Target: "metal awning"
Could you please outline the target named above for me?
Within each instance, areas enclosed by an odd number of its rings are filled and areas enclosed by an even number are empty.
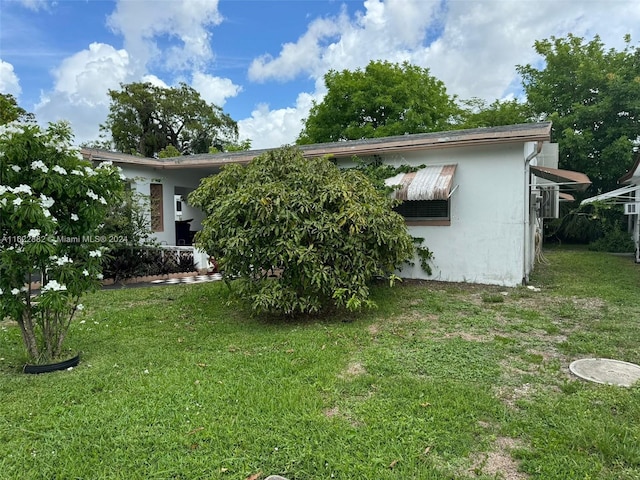
[[[562,201],[571,202],[575,201],[575,197],[572,195],[565,192],[559,192],[559,201]]]
[[[385,180],[386,186],[399,186],[393,194],[394,198],[405,201],[408,200],[447,200],[450,196],[456,165],[451,165],[429,166],[414,172],[398,174]]]
[[[598,201],[601,201],[613,199],[622,203],[633,202],[637,199],[633,193],[640,189],[640,185],[627,185],[627,186],[608,192],[592,197],[586,199],[581,202],[581,206],[582,205]]]
[[[531,166],[530,169],[533,174],[539,177],[560,185],[565,185],[572,189],[580,191],[585,191],[591,184],[591,182],[587,175],[582,173],[568,170],[564,170],[541,166]]]

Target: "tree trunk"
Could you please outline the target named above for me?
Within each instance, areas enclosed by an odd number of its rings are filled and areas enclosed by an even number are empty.
[[[26,308],[22,315],[18,320],[21,330],[23,341],[30,359],[36,362],[39,360],[40,354],[37,343],[37,338],[34,329],[32,321]]]

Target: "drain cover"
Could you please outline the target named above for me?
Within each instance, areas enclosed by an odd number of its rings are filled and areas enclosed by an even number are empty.
[[[573,361],[570,365],[569,368],[572,373],[582,379],[598,383],[628,387],[633,385],[636,381],[640,380],[640,366],[632,363],[617,360],[598,358],[591,358]]]

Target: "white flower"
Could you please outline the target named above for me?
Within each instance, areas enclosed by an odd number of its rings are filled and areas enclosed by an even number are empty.
[[[88,197],[93,199],[96,200],[98,199],[98,195],[93,192],[93,190],[89,190],[88,189],[87,194]]]
[[[97,167],[98,169],[103,168],[111,167],[114,164],[110,161],[103,161],[105,162],[101,162]]]
[[[3,291],[0,287],[0,295],[4,294],[3,293]]]
[[[72,263],[74,262],[70,259],[65,255],[66,256],[60,257],[62,258],[57,258],[56,263],[58,266],[62,266],[68,263]]]
[[[16,206],[20,206],[22,202],[22,199],[19,197],[18,197],[13,200],[13,204]]]
[[[74,213],[71,213],[70,218],[73,221],[78,221],[79,219],[78,215]]]
[[[43,216],[44,214],[45,218],[47,218],[51,217],[51,214],[49,210],[45,208],[43,208]]]
[[[122,181],[125,181],[127,178],[124,174],[120,173],[119,176]]]
[[[30,186],[25,184],[22,184],[17,187],[13,189],[13,193],[17,194],[20,193],[25,193],[30,195],[32,194],[32,190]]]
[[[71,174],[79,176],[84,176],[84,173],[80,170],[75,169],[71,171]]]
[[[89,273],[87,269],[84,269],[82,273],[83,273],[84,276],[89,276]]]
[[[40,198],[42,206],[48,209],[49,208],[55,203],[54,199],[45,195],[41,193]]]
[[[14,172],[19,172],[21,171],[21,167],[17,165],[12,165],[11,168]]]
[[[62,167],[58,165],[56,165],[51,169],[54,171],[62,175],[67,175],[67,170]]]
[[[31,168],[35,170],[40,170],[45,173],[47,173],[49,169],[48,168],[41,160],[37,160],[31,163]]]
[[[40,231],[39,229],[30,229],[27,235],[30,238],[35,238],[39,237],[41,232]]]
[[[0,185],[0,195],[1,195],[11,190],[10,187],[8,187],[4,185]]]
[[[100,203],[104,205],[108,204],[107,203],[107,202],[104,197],[101,196],[99,199]]]
[[[1,199],[0,200],[0,205],[5,206],[6,206],[7,202],[7,198],[3,198]]]
[[[94,250],[89,252],[90,257],[101,257],[102,254],[100,250]]]
[[[80,305],[79,303],[76,307],[77,310],[82,311],[84,309],[84,305],[80,303]]]
[[[86,171],[87,176],[94,176],[98,174],[92,169],[93,168],[88,167],[84,167],[85,173]]]
[[[14,295],[18,295],[20,292],[21,291],[17,288],[13,288],[11,291],[12,294]]]
[[[42,287],[42,292],[45,293],[49,291],[63,291],[67,290],[66,286],[62,284],[55,280],[50,280],[46,285]]]
[[[103,280],[104,277],[103,274],[97,274],[96,277],[97,279],[102,280]]]

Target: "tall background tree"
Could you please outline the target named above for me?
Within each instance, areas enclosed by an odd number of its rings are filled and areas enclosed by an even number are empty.
[[[461,101],[461,111],[457,128],[467,128],[494,127],[504,125],[510,125],[533,122],[537,119],[530,105],[526,102],[522,102],[515,99],[507,100],[496,100],[488,105],[485,100],[478,98],[471,98],[473,99]]]
[[[559,142],[560,156],[559,167],[586,173],[593,182],[591,193],[595,194],[617,188],[617,180],[632,166],[634,149],[638,144],[640,133],[640,49],[631,45],[630,36],[625,37],[626,45],[623,50],[607,49],[597,35],[588,43],[582,38],[570,35],[565,38],[551,38],[535,42],[535,51],[544,58],[544,65],[540,68],[530,65],[518,66],[518,71],[521,75],[528,102],[536,116],[553,122],[552,140]]]
[[[296,143],[305,144],[349,140],[445,130],[459,111],[453,98],[447,94],[444,83],[429,74],[429,70],[408,63],[396,64],[380,61],[372,61],[365,69],[334,71],[330,71],[324,76],[327,93],[322,101],[313,105]]]
[[[13,95],[0,93],[0,126],[14,121],[35,121],[35,116],[31,113],[28,112],[23,108],[18,105],[17,101]]]
[[[181,154],[208,153],[212,147],[216,150],[223,151],[226,144],[236,144],[238,137],[237,123],[218,106],[207,103],[194,88],[182,83],[176,88],[165,88],[147,83],[133,83],[120,86],[122,90],[108,90],[111,101],[109,114],[105,123],[100,127],[102,131],[110,134],[116,150],[126,153],[135,153],[151,158],[171,145]]]

